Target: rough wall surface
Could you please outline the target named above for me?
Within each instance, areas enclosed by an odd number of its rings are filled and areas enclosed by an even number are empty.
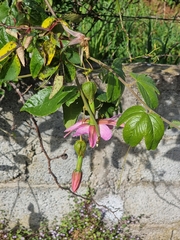
[[[122,130],[120,129],[116,130],[113,139],[107,142],[100,142],[99,146],[96,150],[88,149],[83,166],[83,181],[78,193],[81,194],[86,191],[88,180],[97,191],[96,197],[97,201],[113,209],[117,209],[117,216],[120,217],[124,214],[131,214],[135,216],[144,215],[139,225],[134,226],[134,231],[148,240],[153,240],[157,239],[166,240],[171,239],[176,240],[180,239],[180,136],[178,131],[166,127],[166,132],[156,151],[146,151],[143,143],[137,147],[130,149],[125,162],[125,158],[128,147],[123,141],[121,136]],[[48,172],[48,165],[45,157],[41,150],[35,129],[31,128],[29,124],[30,120],[28,114],[18,112],[22,104],[18,104],[18,96],[11,93],[1,103],[1,110],[0,120],[1,124],[0,133],[0,210],[6,212],[12,223],[19,218],[19,222],[34,229],[38,228],[38,224],[43,217],[46,217],[51,223],[56,216],[59,221],[63,215],[69,211],[69,203],[72,201],[67,192],[59,189]],[[68,138],[64,140],[64,128],[62,122],[62,114],[61,111],[45,118],[36,118],[46,150],[51,157],[61,156],[52,161],[52,168],[58,179],[61,184],[69,185],[71,181],[71,175],[76,163],[76,158],[73,147],[74,139]],[[180,119],[180,66],[133,64],[123,66],[129,80],[128,72],[131,71],[149,74],[154,78],[161,93],[159,97],[160,105],[156,111],[169,120]],[[126,99],[123,99],[123,104],[124,110],[131,105],[136,105],[137,102],[127,90],[125,93]],[[67,159],[63,159],[61,155],[65,152],[67,155]],[[113,222],[114,220],[112,216],[108,216]],[[11,101],[7,100],[9,96]]]

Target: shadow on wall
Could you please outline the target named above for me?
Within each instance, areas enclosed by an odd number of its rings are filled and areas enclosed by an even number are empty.
[[[4,139],[9,141],[11,137],[19,146],[26,147],[27,145],[27,138],[33,136],[37,136],[33,123],[31,122],[30,115],[26,112],[20,112],[21,106],[22,108],[22,103],[19,103],[19,96],[13,91],[6,93],[6,97],[2,100],[1,104],[0,115],[0,134]],[[61,146],[54,144],[53,138],[63,139],[65,127],[63,125],[62,113],[59,111],[45,118],[41,117],[35,117],[38,123],[41,134],[46,133],[46,135],[50,137],[51,141],[50,140],[51,153]]]
[[[28,209],[30,212],[29,221],[29,225],[30,229],[34,230],[32,231],[37,231],[40,227],[40,223],[46,219],[44,218],[42,213],[38,212],[35,212],[34,210],[34,206],[31,202],[28,207]]]

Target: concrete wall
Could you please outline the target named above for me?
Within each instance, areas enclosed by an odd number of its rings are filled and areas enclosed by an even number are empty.
[[[89,148],[85,157],[83,167],[84,174],[82,184],[78,192],[80,195],[86,191],[88,182],[97,190],[96,199],[98,202],[104,204],[114,210],[119,218],[124,214],[131,214],[137,216],[144,214],[140,224],[134,225],[134,231],[141,235],[147,240],[163,239],[161,240],[171,239],[175,240],[180,238],[180,136],[178,131],[167,129],[165,134],[157,150],[153,151],[146,151],[143,143],[137,147],[130,150],[125,163],[124,160],[128,147],[123,141],[121,135],[122,129],[115,130],[114,138],[110,141],[106,142],[100,142],[99,147],[95,151]],[[48,171],[48,165],[45,157],[41,150],[35,130],[29,125],[30,121],[28,114],[24,113],[19,113],[20,103],[18,105],[18,95],[10,93],[6,97],[1,103],[0,108],[1,113],[0,118],[0,142],[0,210],[3,210],[11,220],[11,224],[19,218],[19,222],[34,229],[38,228],[39,221],[45,217],[51,224],[56,216],[59,221],[63,214],[69,212],[69,203],[72,202],[69,193],[58,188]],[[59,112],[45,118],[36,118],[46,150],[51,157],[59,156],[65,152],[67,155],[67,159],[59,158],[52,160],[52,169],[56,175],[60,183],[70,187],[71,179],[71,175],[76,163],[76,158],[73,147],[74,140],[69,137],[64,140],[64,128],[62,122],[62,114],[60,110]],[[143,72],[153,76],[161,93],[160,98],[160,105],[157,111],[169,120],[180,119],[180,66],[134,64],[124,66],[128,81],[129,80],[128,71]],[[123,100],[124,109],[138,102],[126,91],[125,93],[126,99]],[[116,221],[110,214],[108,216],[109,220]]]

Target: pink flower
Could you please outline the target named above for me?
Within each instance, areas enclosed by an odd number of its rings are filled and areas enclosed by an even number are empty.
[[[72,191],[75,192],[77,191],[80,185],[82,177],[82,172],[80,171],[81,172],[74,170],[72,174]]]
[[[75,37],[75,38],[70,41],[68,45],[73,45],[80,44],[82,46],[86,45],[90,39],[90,38],[87,37],[83,34],[79,32],[74,31],[68,28],[67,26],[63,25],[64,30],[70,34],[71,35]]]
[[[98,137],[95,126],[89,124],[89,119],[85,119],[77,122],[77,123],[65,130],[67,133],[64,137],[65,137],[74,131],[73,137],[79,136],[82,135],[87,134],[89,138],[90,147],[94,148],[95,147],[97,142],[98,142]],[[98,120],[98,125],[100,133],[100,137],[106,141],[108,141],[112,136],[112,127],[115,127],[116,125],[117,117],[119,116],[115,116],[115,117],[103,119]]]

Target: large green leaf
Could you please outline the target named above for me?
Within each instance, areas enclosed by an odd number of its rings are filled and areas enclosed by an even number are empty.
[[[82,112],[83,108],[83,103],[81,98],[78,98],[77,100],[76,98],[76,102],[75,100],[71,105],[67,106],[66,104],[63,104],[63,108],[64,122],[66,128],[70,127],[71,126],[76,122],[79,115]]]
[[[77,90],[77,87],[73,86],[68,86],[61,88],[61,89],[53,98],[49,99],[52,89],[52,87],[48,87],[44,89],[39,91],[38,93],[34,95],[29,99],[28,99],[24,105],[21,109],[21,111],[26,111],[31,114],[37,116],[45,116],[57,111],[60,106],[68,101],[72,98],[77,94],[79,94]]]
[[[133,106],[126,110],[122,115],[117,122],[117,126],[119,126],[123,123],[125,123],[125,126],[123,130],[123,137],[126,143],[133,147],[139,144],[142,140],[144,138],[147,150],[151,149],[153,150],[157,148],[158,144],[162,138],[164,134],[164,124],[161,118],[157,114],[153,113],[147,113],[145,109],[141,106]]]
[[[35,48],[32,53],[32,57],[30,63],[30,71],[32,75],[33,78],[36,78],[40,72],[44,64],[44,60],[42,56],[40,54],[37,48]]]
[[[140,92],[144,100],[149,107],[154,109],[155,108],[158,106],[158,101],[157,94],[159,94],[159,90],[156,87],[154,82],[151,77],[144,75],[146,74],[141,74],[131,73],[131,76],[137,81],[137,85]]]

